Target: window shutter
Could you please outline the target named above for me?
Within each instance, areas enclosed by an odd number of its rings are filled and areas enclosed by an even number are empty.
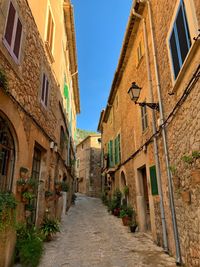
[[[118,145],[117,144],[118,140],[119,139],[115,138],[114,143],[114,151],[115,151],[114,155],[115,161],[115,165],[118,164]]]
[[[113,167],[113,158],[114,160],[113,153],[113,142],[111,139],[110,144],[110,153],[111,157],[110,155],[111,160],[110,164],[111,163],[110,167]]]
[[[156,165],[150,167],[150,175],[151,185],[152,195],[158,195],[158,191],[157,180],[156,170],[155,166]]]
[[[121,152],[120,139],[120,133],[118,136],[118,163],[122,162],[121,161]]]
[[[110,157],[110,142],[108,142],[107,146],[108,144],[108,149],[107,147],[108,151],[107,149],[108,153],[108,164],[110,168],[110,160],[111,162]]]
[[[16,33],[14,47],[14,53],[17,58],[19,58],[19,53],[21,41],[22,31],[22,25],[19,19],[18,18]]]
[[[11,45],[12,38],[13,32],[14,24],[16,12],[14,7],[11,1],[10,4],[8,15],[6,29],[5,34],[5,38],[7,42],[9,45],[10,47]]]

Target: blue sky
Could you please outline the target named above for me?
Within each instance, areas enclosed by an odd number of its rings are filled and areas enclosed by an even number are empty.
[[[83,129],[96,131],[100,115],[101,110],[106,106],[107,100],[118,61],[123,40],[132,2],[132,0],[72,0],[72,4],[74,5],[76,33],[76,41],[78,56],[78,63],[79,83],[81,107],[81,113],[78,117],[77,122],[77,127]]]

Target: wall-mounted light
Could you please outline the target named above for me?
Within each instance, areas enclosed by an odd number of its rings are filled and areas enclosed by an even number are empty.
[[[157,103],[140,102],[137,102],[139,98],[140,94],[142,88],[138,86],[135,82],[133,82],[131,87],[129,88],[128,93],[130,97],[130,99],[140,106],[145,107],[143,106],[148,106],[149,108],[154,109],[158,111],[159,111],[159,104]]]
[[[54,142],[52,140],[50,143],[50,149],[53,149],[54,147]]]

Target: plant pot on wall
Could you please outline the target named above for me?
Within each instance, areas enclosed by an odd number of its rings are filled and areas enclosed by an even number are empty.
[[[200,169],[195,169],[191,171],[192,183],[192,185],[200,184]]]
[[[191,202],[191,198],[190,191],[183,191],[181,194],[183,202],[184,202],[188,204],[192,203]]]

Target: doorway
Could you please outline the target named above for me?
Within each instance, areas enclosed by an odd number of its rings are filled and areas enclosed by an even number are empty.
[[[146,169],[146,165],[139,169],[138,168],[139,186],[140,184],[139,193],[140,204],[141,214],[141,219],[142,231],[151,231],[150,211],[149,198],[149,193],[148,186]]]

